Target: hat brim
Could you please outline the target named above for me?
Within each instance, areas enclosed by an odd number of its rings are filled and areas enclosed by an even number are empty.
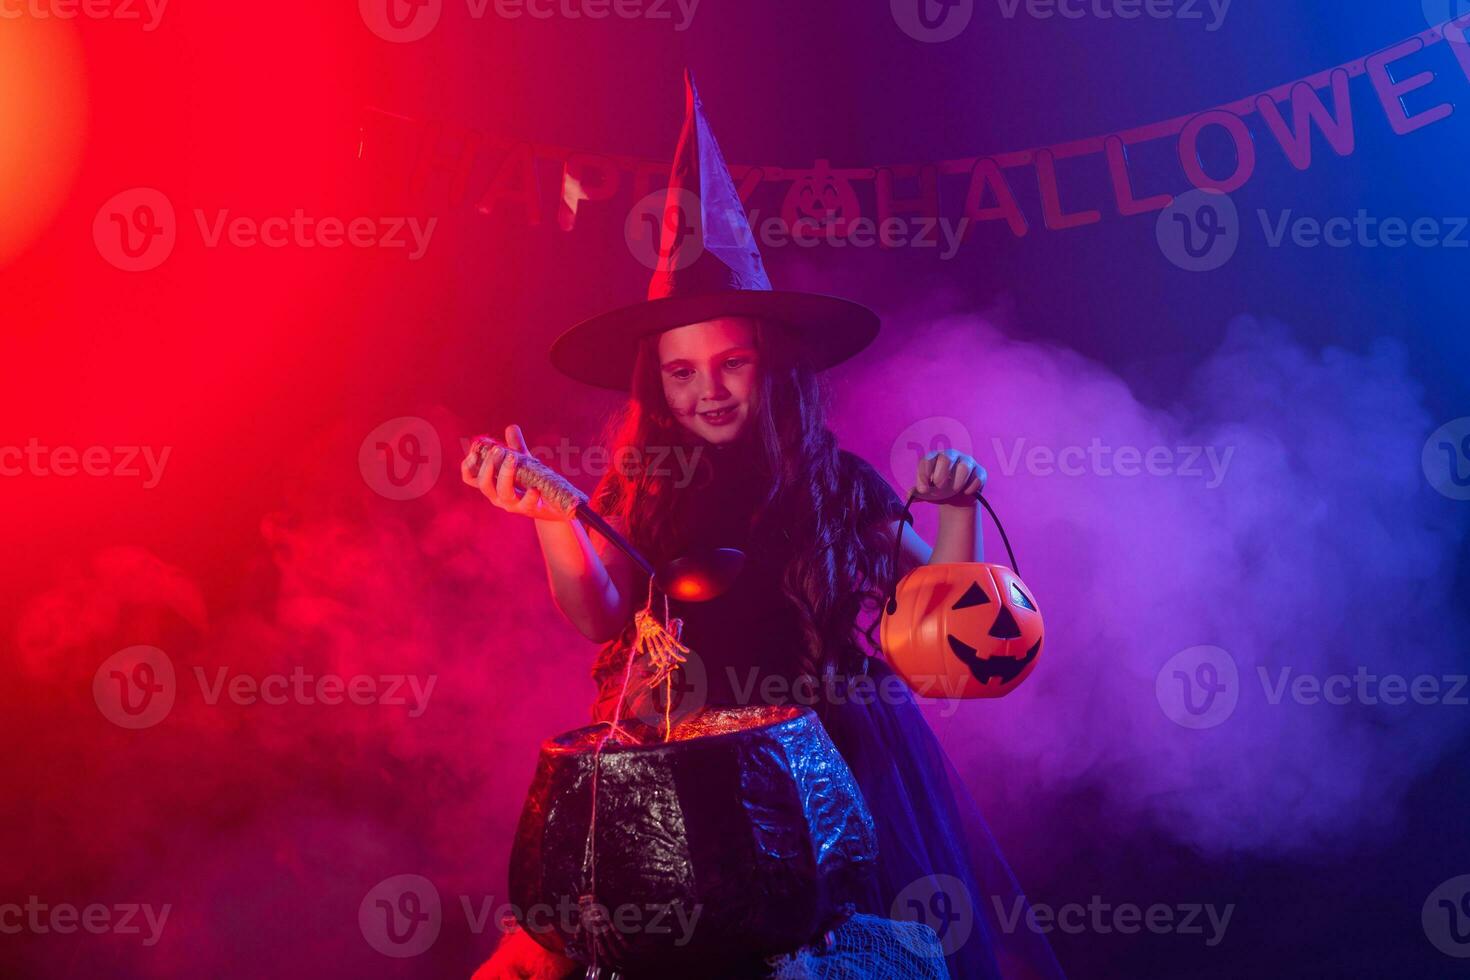
[[[874,312],[852,301],[814,293],[765,290],[738,290],[653,299],[605,313],[577,324],[558,337],[550,349],[552,365],[571,378],[594,386],[627,391],[630,386],[640,338],[685,325],[724,316],[755,317],[780,323],[799,344],[810,366],[820,371],[848,359],[869,345],[878,333],[880,320]]]

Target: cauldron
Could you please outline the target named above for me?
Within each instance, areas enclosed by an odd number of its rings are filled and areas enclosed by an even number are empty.
[[[639,975],[713,976],[811,942],[842,921],[878,854],[873,820],[853,777],[814,713],[806,707],[705,708],[677,725],[667,743],[655,737],[637,746],[610,739],[597,757],[596,746],[610,731],[605,724],[577,729],[545,741],[518,827],[510,865],[510,896],[520,923],[542,946],[582,963]]]

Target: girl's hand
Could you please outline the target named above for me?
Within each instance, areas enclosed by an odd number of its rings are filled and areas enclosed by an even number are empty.
[[[578,970],[574,961],[544,949],[520,928],[503,936],[491,959],[476,971],[471,980],[559,980],[573,976]]]
[[[486,498],[497,507],[510,513],[545,521],[569,521],[572,516],[542,499],[540,492],[536,490],[521,491],[515,484],[516,457],[506,452],[505,448],[497,446],[487,450],[474,445],[461,464],[462,479],[468,485],[477,486]],[[505,443],[512,449],[524,453],[529,451],[519,426],[512,424],[506,428]]]
[[[984,489],[988,478],[987,471],[972,457],[954,450],[929,452],[918,462],[915,489],[919,499],[934,503],[973,506],[975,495]]]

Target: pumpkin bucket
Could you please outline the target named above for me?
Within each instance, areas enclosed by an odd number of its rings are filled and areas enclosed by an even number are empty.
[[[1030,589],[1020,579],[1008,538],[988,501],[976,494],[999,528],[1013,567],[979,562],[919,566],[901,579],[885,604],[879,643],[887,661],[914,691],[922,696],[967,699],[1002,697],[1020,685],[1035,667],[1044,639],[1043,619]],[[913,518],[909,510],[915,498],[911,495],[898,531]]]

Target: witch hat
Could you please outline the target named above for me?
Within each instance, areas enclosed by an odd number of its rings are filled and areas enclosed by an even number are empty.
[[[855,302],[825,295],[773,290],[729,170],[711,131],[690,74],[686,71],[685,117],[661,214],[658,260],[645,301],[596,316],[571,328],[554,341],[550,354],[554,366],[576,380],[601,387],[628,390],[641,337],[721,316],[753,316],[786,329],[812,368],[824,369],[855,355],[871,342],[880,328],[876,314]]]

